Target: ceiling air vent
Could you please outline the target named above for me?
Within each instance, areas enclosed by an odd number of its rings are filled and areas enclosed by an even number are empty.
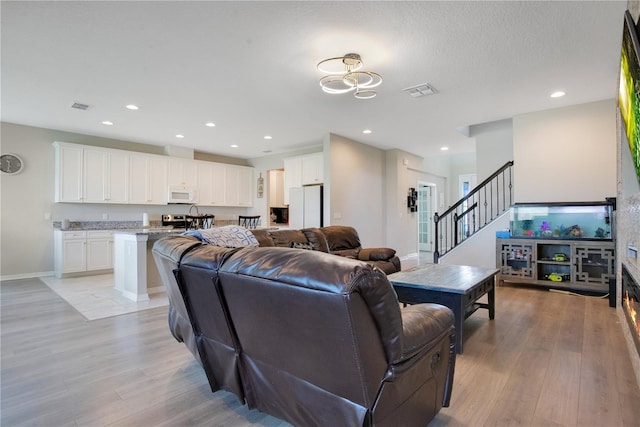
[[[433,94],[437,93],[437,91],[434,87],[427,83],[425,83],[414,86],[403,89],[403,91],[410,95],[410,96],[415,98]]]
[[[82,110],[86,110],[91,107],[89,106],[91,105],[75,102],[70,106],[73,108]]]

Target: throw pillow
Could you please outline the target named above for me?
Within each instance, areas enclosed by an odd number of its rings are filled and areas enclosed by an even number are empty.
[[[301,249],[308,250],[313,250],[313,245],[310,243],[305,243],[291,242],[291,248]]]

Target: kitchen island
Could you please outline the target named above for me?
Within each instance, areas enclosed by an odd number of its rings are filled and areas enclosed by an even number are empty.
[[[165,227],[115,231],[114,236],[114,274],[115,288],[125,297],[134,301],[149,301],[149,291],[163,286],[159,274],[152,256],[152,247],[156,240],[169,235],[175,235],[183,233],[184,229],[176,229]]]

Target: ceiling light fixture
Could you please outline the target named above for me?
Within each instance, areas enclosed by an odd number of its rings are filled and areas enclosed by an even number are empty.
[[[549,96],[552,98],[557,98],[561,97],[565,95],[565,92],[561,91],[556,91]]]
[[[180,134],[176,134],[176,138],[184,138],[184,135]]]
[[[364,134],[370,134],[373,132],[369,129],[366,129],[361,132]]]
[[[323,91],[330,94],[341,94],[350,92],[354,92],[354,97],[360,99],[369,99],[374,97],[378,94],[372,89],[378,86],[382,83],[382,78],[380,74],[370,71],[366,71],[362,70],[363,66],[362,60],[359,54],[353,53],[348,53],[341,57],[330,58],[322,61],[317,65],[317,69],[327,75],[321,78],[319,83]]]
[[[236,148],[240,147],[236,144],[233,144],[229,146],[232,148]]]
[[[100,122],[104,125],[108,125],[110,126],[114,124],[113,122],[105,120],[105,121]]]
[[[272,136],[268,135],[264,136],[264,139],[267,140],[271,140],[272,138]]]
[[[442,150],[440,151],[445,151],[449,150],[449,147],[445,146],[444,146],[440,148]]]
[[[126,105],[126,108],[132,110],[138,110],[139,108],[139,107],[133,104],[128,104],[130,105]]]
[[[210,127],[215,127],[216,125],[212,122],[207,122],[205,125],[205,126]]]

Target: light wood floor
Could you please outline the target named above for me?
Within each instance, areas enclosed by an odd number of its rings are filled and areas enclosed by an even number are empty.
[[[1,421],[2,426],[223,426],[289,426],[284,422],[240,405],[233,395],[223,392],[211,394],[204,373],[183,345],[175,342],[168,331],[165,307],[100,320],[88,321],[37,279],[1,282]],[[640,426],[640,392],[631,371],[631,365],[616,313],[604,299],[572,296],[527,288],[502,287],[497,290],[496,319],[489,322],[485,310],[479,310],[465,322],[465,353],[458,357],[451,406],[442,410],[429,426]]]

